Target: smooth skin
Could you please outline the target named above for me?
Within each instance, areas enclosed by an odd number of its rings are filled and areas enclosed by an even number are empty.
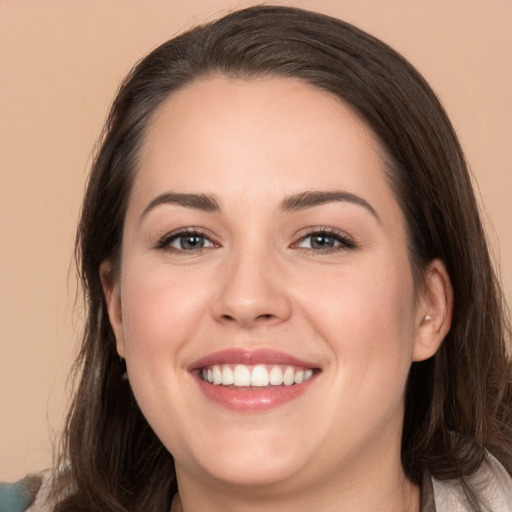
[[[383,148],[363,121],[340,100],[299,80],[276,78],[241,80],[219,76],[198,81],[173,94],[158,110],[148,128],[126,213],[119,275],[111,275],[109,261],[102,264],[102,279],[118,352],[126,360],[130,383],[143,413],[175,460],[180,496],[174,501],[173,510],[213,512],[302,511],[419,511],[420,491],[405,478],[400,462],[400,443],[404,411],[404,394],[410,364],[433,356],[449,329],[453,302],[449,278],[443,264],[435,259],[426,270],[425,286],[418,290],[412,278],[403,214],[386,179]],[[263,412],[233,412],[207,399],[188,367],[203,356],[232,347],[275,349],[311,363],[320,372],[301,397]],[[205,194],[216,202],[216,209],[161,198],[166,194]],[[311,192],[342,192],[338,196],[290,208],[289,198]]]

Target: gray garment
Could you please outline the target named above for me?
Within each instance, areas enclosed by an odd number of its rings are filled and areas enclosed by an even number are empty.
[[[512,512],[512,478],[498,461],[491,454],[487,453],[479,469],[472,475],[466,478],[466,483],[474,492],[481,504],[481,512]],[[471,506],[465,494],[464,489],[459,480],[440,481],[428,476],[424,480],[422,491],[422,505],[421,512],[475,512]]]

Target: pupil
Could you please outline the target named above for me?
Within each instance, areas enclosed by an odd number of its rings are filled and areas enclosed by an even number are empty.
[[[312,237],[312,247],[317,249],[328,248],[334,247],[334,238],[329,236],[323,235],[316,235]]]
[[[202,236],[198,235],[189,235],[181,237],[180,242],[181,248],[185,250],[189,249],[193,249],[202,248],[204,245],[204,240]]]

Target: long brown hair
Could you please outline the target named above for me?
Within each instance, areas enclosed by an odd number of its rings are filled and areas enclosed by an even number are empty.
[[[421,283],[422,271],[433,258],[441,258],[449,272],[455,297],[452,327],[434,358],[412,365],[408,383],[402,447],[402,464],[409,479],[419,484],[425,469],[438,479],[461,478],[474,472],[489,449],[512,474],[512,403],[511,362],[506,352],[510,337],[503,300],[489,254],[465,160],[456,135],[438,99],[418,72],[393,49],[349,24],[330,17],[293,8],[261,6],[235,12],[216,21],[191,30],[163,44],[138,63],[124,81],[111,108],[89,180],[76,241],[76,255],[88,312],[81,351],[75,367],[79,379],[63,442],[56,489],[66,489],[54,510],[167,511],[177,489],[172,455],[164,448],[139,410],[127,381],[122,378],[124,367],[117,354],[100,281],[100,264],[108,260],[114,268],[119,259],[125,213],[139,153],[148,124],[161,103],[173,92],[199,78],[219,74],[245,79],[264,76],[294,77],[338,96],[364,118],[388,152],[387,176],[406,218],[410,259],[417,283]]]

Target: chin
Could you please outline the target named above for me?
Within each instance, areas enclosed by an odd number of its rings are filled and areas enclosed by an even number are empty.
[[[279,486],[292,478],[298,471],[298,466],[296,461],[273,458],[268,458],[265,462],[259,456],[257,459],[245,457],[240,457],[236,460],[231,459],[227,460],[221,458],[215,462],[214,466],[205,468],[210,475],[215,479],[224,483],[225,485],[238,486],[257,489],[263,487],[267,487]]]
[[[189,454],[190,458],[182,460],[183,464],[200,472],[209,479],[213,479],[226,485],[249,487],[277,486],[291,479],[308,466],[308,462],[313,457],[309,450],[298,450],[299,444],[290,441],[290,436],[276,435],[267,432],[263,437],[260,432],[253,435],[245,436],[241,439],[233,435],[219,436],[216,443],[212,445],[202,444],[195,455]]]

